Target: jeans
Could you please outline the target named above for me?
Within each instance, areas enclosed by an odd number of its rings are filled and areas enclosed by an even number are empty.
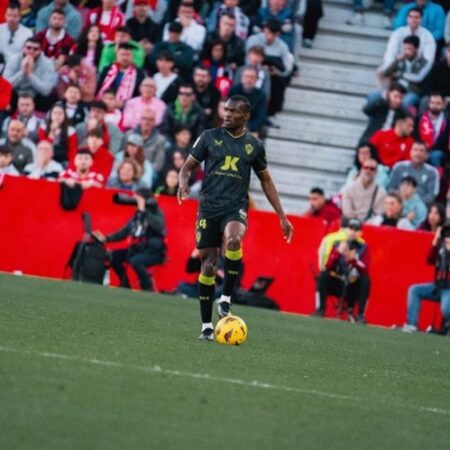
[[[423,299],[427,299],[440,302],[441,304],[441,312],[446,322],[450,320],[450,289],[444,289],[439,292],[435,287],[435,283],[426,283],[422,284],[416,284],[411,286],[408,291],[407,318],[407,323],[411,325],[417,326],[420,308],[420,304]]]
[[[392,14],[395,2],[395,0],[384,0],[383,5],[383,11],[387,14]],[[364,10],[363,1],[364,0],[354,0],[353,2],[353,6],[354,10],[360,12]]]
[[[427,162],[433,166],[438,168],[442,166],[443,165],[444,157],[444,153],[443,151],[438,149],[434,149],[429,152],[429,157]]]

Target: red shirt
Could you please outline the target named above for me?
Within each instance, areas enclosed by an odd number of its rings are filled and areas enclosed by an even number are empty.
[[[13,90],[12,86],[10,82],[4,78],[0,76],[0,110],[6,110],[10,104],[12,92]]]
[[[92,181],[95,187],[104,187],[106,180],[102,175],[91,170],[82,176],[76,172],[77,171],[71,168],[68,168],[62,172],[59,176],[58,180],[67,179],[72,179],[78,183],[85,181]]]
[[[382,163],[390,168],[396,163],[400,161],[410,160],[410,150],[415,140],[410,136],[408,137],[401,137],[396,134],[394,128],[387,130],[380,130],[375,133],[369,141],[377,148],[380,159]]]
[[[35,35],[35,39],[40,42],[41,47],[42,51],[48,58],[53,59],[58,59],[62,55],[68,55],[71,49],[75,42],[70,35],[65,32],[59,40],[53,44],[50,43],[48,39],[48,29],[47,29],[40,32]]]
[[[125,17],[118,7],[113,7],[109,14],[106,11],[104,15],[101,6],[92,10],[88,17],[88,25],[97,25],[100,29],[102,39],[104,43],[113,42],[116,28],[120,27],[125,25]]]
[[[113,156],[106,147],[100,147],[93,155],[93,160],[94,162],[91,170],[102,175],[105,181],[109,178],[114,162],[114,158]]]
[[[72,161],[75,156],[77,149],[77,137],[76,132],[74,128],[70,126],[68,129],[68,135],[66,151],[65,158],[62,160]],[[48,135],[46,129],[47,127],[45,123],[40,126],[38,130],[38,141],[46,140],[52,143],[54,143],[52,138]]]
[[[342,213],[336,205],[331,201],[327,200],[324,206],[320,210],[316,211],[309,210],[307,214],[312,217],[316,217],[324,221],[327,225],[339,219],[340,219]]]

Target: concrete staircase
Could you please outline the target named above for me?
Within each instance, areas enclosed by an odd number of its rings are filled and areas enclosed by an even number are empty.
[[[324,0],[324,14],[312,49],[301,49],[299,66],[300,76],[293,79],[286,93],[284,111],[276,116],[281,129],[270,129],[266,147],[271,172],[281,196],[284,208],[290,213],[299,214],[307,209],[307,195],[312,186],[321,186],[330,195],[337,193],[343,184],[354,157],[354,149],[367,121],[362,109],[367,93],[375,89],[375,68],[380,64],[390,32],[384,28],[380,5],[365,14],[365,27],[345,25],[345,21],[351,14],[351,0]],[[251,190],[258,207],[264,209],[271,209],[261,190],[258,180],[253,176]]]

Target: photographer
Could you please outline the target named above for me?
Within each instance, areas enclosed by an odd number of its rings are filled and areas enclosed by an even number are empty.
[[[420,304],[423,299],[433,300],[441,303],[441,310],[444,322],[443,332],[447,333],[450,328],[450,285],[448,280],[450,261],[450,223],[446,223],[443,227],[439,227],[435,234],[429,254],[428,253],[427,264],[435,266],[435,278],[434,282],[413,285],[408,289],[407,312],[407,323],[403,326],[402,331],[410,333],[417,331],[418,320],[420,308]]]
[[[348,235],[347,239],[335,240],[332,245],[331,250],[325,262],[325,267],[320,273],[317,280],[317,288],[320,304],[314,315],[319,316],[325,316],[327,295],[332,295],[337,296],[340,300],[340,310],[345,301],[348,313],[348,317],[351,322],[365,322],[364,316],[365,306],[369,295],[370,287],[370,279],[368,274],[369,258],[368,247],[361,238],[361,222],[357,219],[350,219],[347,226]],[[358,313],[356,317],[354,315],[354,307],[356,302],[358,302]]]
[[[111,266],[119,277],[121,287],[130,287],[126,272],[125,263],[129,263],[139,278],[142,290],[153,291],[153,285],[151,277],[147,270],[149,266],[160,264],[164,262],[166,253],[165,237],[166,233],[164,214],[158,206],[151,190],[143,187],[137,191],[134,197],[117,193],[114,199],[116,203],[127,204],[137,204],[137,210],[131,219],[123,228],[116,232],[106,236],[99,231],[94,231],[93,236],[101,242],[115,242],[127,239],[128,247],[121,249],[113,250],[111,256]]]

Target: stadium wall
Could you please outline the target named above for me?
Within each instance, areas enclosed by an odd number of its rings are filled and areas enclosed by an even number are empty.
[[[119,228],[130,218],[134,211],[132,206],[117,205],[112,202],[113,190],[93,188],[84,192],[82,200],[74,211],[64,211],[59,204],[60,187],[57,183],[6,176],[0,191],[0,271],[6,271],[62,279],[69,276],[65,266],[76,241],[80,240],[83,234],[81,215],[84,211],[91,213],[93,228],[108,233]],[[325,231],[324,223],[315,219],[291,216],[295,229],[295,238],[290,246],[283,241],[277,216],[270,212],[251,211],[249,215],[249,229],[244,246],[245,275],[242,283],[248,288],[258,276],[272,276],[276,279],[267,294],[276,300],[284,312],[308,314],[315,309],[315,275],[317,271],[317,249]],[[408,286],[414,283],[433,280],[433,268],[426,265],[425,260],[432,238],[430,233],[411,232],[366,226],[363,234],[371,249],[371,266],[372,290],[367,309],[367,318],[369,323],[387,326],[404,324],[406,310],[406,294]],[[157,271],[157,285],[160,290],[171,290],[182,280],[189,278],[185,273],[185,263],[195,245],[194,230],[197,202],[188,200],[180,206],[173,197],[160,197],[159,202],[166,216],[168,231],[168,262]],[[421,315],[421,328],[426,327],[433,320],[438,321],[440,316],[434,303],[426,302]],[[330,302],[330,315],[335,313]]]

